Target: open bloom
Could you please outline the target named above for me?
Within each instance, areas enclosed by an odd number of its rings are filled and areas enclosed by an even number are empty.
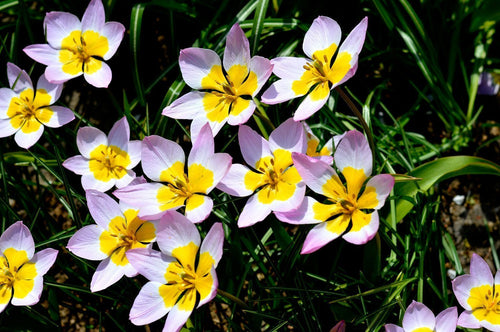
[[[451,307],[441,312],[438,316],[434,316],[431,310],[421,303],[414,301],[408,306],[403,318],[402,327],[397,326],[393,324],[385,324],[385,332],[452,332],[456,331],[458,313],[456,307]]]
[[[185,155],[183,149],[177,143],[155,135],[144,138],[142,148],[142,168],[147,177],[156,182],[128,186],[113,192],[117,197],[140,210],[140,216],[147,219],[160,217],[167,210],[180,208],[185,205],[185,214],[193,222],[200,222],[206,219],[212,210],[213,202],[208,195],[229,170],[232,158],[227,153],[214,153],[214,140],[210,128],[207,123],[202,129],[194,143],[188,158],[186,173],[185,168]]]
[[[112,77],[111,68],[102,60],[108,60],[114,55],[123,37],[126,28],[119,22],[105,22],[105,14],[103,5],[101,0],[91,0],[84,14],[81,22],[75,15],[64,12],[47,12],[44,22],[44,27],[48,44],[35,44],[24,48],[24,52],[36,61],[48,66],[45,71],[48,81],[55,83],[61,83],[83,74],[87,82],[97,87],[108,87]]]
[[[310,253],[320,248],[331,241],[342,235],[345,240],[354,244],[364,244],[375,236],[379,226],[379,218],[377,210],[382,207],[394,184],[394,178],[388,174],[382,174],[371,177],[372,169],[372,155],[368,143],[363,134],[357,131],[348,131],[338,143],[334,156],[336,166],[342,174],[346,182],[346,187],[333,168],[321,160],[296,153],[292,154],[294,164],[306,185],[318,194],[326,196],[328,203],[321,203],[310,197],[306,197],[298,208],[290,212],[276,213],[277,218],[288,223],[301,224],[310,224],[319,223],[308,233],[301,253]]]
[[[28,228],[20,220],[6,229],[4,233],[0,236],[0,313],[4,310],[10,301],[17,306],[31,305],[35,304],[39,301],[43,287],[43,276],[53,264],[57,256],[58,251],[54,249],[48,248],[35,253],[35,245],[31,234]]]
[[[500,271],[497,271],[494,278],[488,264],[478,255],[474,253],[471,259],[470,268],[470,274],[459,276],[452,281],[453,291],[459,303],[465,310],[458,318],[458,326],[476,329],[483,327],[491,331],[500,331]]]
[[[163,331],[179,331],[187,320],[196,305],[198,307],[210,301],[215,297],[218,285],[215,269],[222,255],[224,234],[221,223],[215,223],[211,228],[200,247],[200,236],[196,226],[181,214],[175,211],[168,211],[162,218],[160,222],[160,230],[157,235],[157,241],[161,252],[145,249],[135,249],[127,252],[127,256],[131,264],[150,281],[143,286],[133,304],[130,314],[131,322],[137,325],[145,325],[157,320],[168,314]]]
[[[238,227],[244,227],[252,225],[264,219],[273,211],[289,211],[298,207],[304,197],[305,186],[292,161],[292,152],[304,153],[306,149],[306,142],[304,129],[301,123],[290,118],[273,131],[267,141],[250,128],[244,125],[240,126],[238,135],[240,148],[245,161],[253,170],[243,164],[233,164],[228,173],[217,187],[230,195],[242,197],[252,195],[248,200],[239,217],[238,222]]]
[[[60,96],[62,89],[62,85],[49,83],[43,74],[40,78],[35,89],[28,74],[12,63],[7,63],[7,72],[10,88],[0,88],[0,137],[5,137],[15,134],[14,138],[19,147],[28,148],[35,144],[44,132],[44,125],[50,127],[57,128],[69,122],[74,119],[74,113],[69,109],[64,107],[51,105],[57,101]]]
[[[163,110],[163,115],[178,119],[192,119],[191,130],[192,137],[196,137],[201,128],[206,122],[210,123],[214,137],[226,122],[232,125],[238,125],[246,122],[253,113],[256,106],[252,99],[259,91],[272,73],[272,65],[268,59],[258,56],[250,57],[249,42],[239,25],[235,24],[228,33],[222,66],[219,56],[213,50],[197,48],[190,48],[181,50],[179,58],[179,64],[184,81],[192,88],[200,91],[190,92],[175,101]]]
[[[85,259],[101,261],[93,275],[90,287],[91,291],[95,292],[106,288],[118,281],[125,275],[129,277],[135,276],[138,272],[129,262],[125,254],[129,249],[150,247],[156,236],[156,222],[145,221],[137,217],[138,211],[128,206],[122,202],[118,203],[104,193],[93,190],[87,190],[86,195],[89,212],[97,224],[87,225],[80,229],[70,238],[67,248],[76,255]]]
[[[131,169],[137,165],[141,159],[140,151],[141,147],[141,141],[130,141],[130,131],[126,116],[114,123],[108,137],[99,129],[92,127],[84,127],[79,129],[77,135],[77,145],[81,155],[74,156],[67,159],[62,165],[77,174],[82,175],[81,181],[84,189],[95,189],[103,192],[108,190],[115,185],[119,188],[128,185],[135,177],[135,173]]]
[[[268,104],[276,104],[306,95],[293,116],[296,121],[307,119],[322,107],[326,102],[332,89],[346,81],[354,75],[357,69],[358,61],[358,56],[363,46],[367,27],[367,18],[365,17],[350,33],[339,48],[339,44],[341,37],[341,29],[337,22],[329,17],[320,16],[314,20],[303,41],[303,51],[311,59],[291,57],[279,57],[270,61],[274,66],[273,71],[280,79],[272,84],[262,95],[262,101]]]

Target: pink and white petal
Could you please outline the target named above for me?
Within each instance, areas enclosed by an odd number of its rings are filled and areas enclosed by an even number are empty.
[[[384,324],[385,332],[405,332],[403,328],[393,324]]]
[[[185,163],[185,157],[183,149],[176,143],[160,136],[152,135],[144,138],[142,142],[142,150],[141,154],[142,166],[144,172],[152,181],[161,181],[160,178],[163,171],[171,168],[174,164],[179,162],[183,164]]]
[[[33,279],[34,283],[32,290],[23,297],[21,298],[16,296],[16,289],[15,285],[13,295],[11,301],[13,305],[20,306],[33,305],[39,302],[43,288],[43,277],[38,276]],[[21,293],[24,294],[24,292]]]
[[[116,22],[106,22],[99,33],[107,38],[108,44],[108,50],[103,56],[103,60],[109,60],[116,52],[124,36],[125,28],[122,23]]]
[[[97,128],[93,127],[83,127],[78,130],[77,135],[77,145],[79,150],[83,157],[90,159],[90,155],[92,151],[96,148],[101,145],[108,146],[108,139],[106,135],[102,131]]]
[[[27,226],[24,225],[22,221],[17,221],[17,222],[8,227],[2,234],[0,237],[0,252],[3,253],[6,249],[11,248],[15,249],[19,251],[26,251],[27,257],[29,260],[33,257],[35,249],[34,242],[33,238]]]
[[[318,250],[330,242],[336,239],[345,231],[344,227],[337,228],[339,232],[333,232],[327,229],[333,223],[339,223],[347,228],[347,223],[343,214],[335,219],[331,220],[327,222],[322,222],[317,225],[312,229],[310,231],[306,237],[300,254],[308,254]]]
[[[61,49],[63,39],[69,36],[71,32],[76,30],[79,31],[81,30],[81,23],[79,19],[74,15],[70,13],[54,11],[46,14],[44,21],[44,26],[46,30],[46,35],[47,41],[50,46],[55,49]]]
[[[84,190],[89,190],[91,189],[96,190],[101,192],[105,192],[112,188],[116,183],[116,179],[112,178],[111,178],[107,181],[101,181],[95,178],[93,173],[88,173],[87,174],[83,174],[81,180],[82,186]]]
[[[112,72],[110,67],[104,62],[99,60],[95,60],[95,61],[99,61],[101,63],[101,67],[96,71],[92,73],[90,73],[84,72],[84,77],[87,82],[95,87],[100,88],[107,88],[111,81],[112,77]]]
[[[82,75],[84,71],[81,71],[75,74],[71,74],[64,72],[62,65],[62,64],[59,63],[51,65],[50,63],[46,68],[45,71],[45,75],[48,81],[49,81],[55,84],[60,84],[65,82],[73,78],[75,78]]]
[[[197,164],[206,165],[208,161],[214,154],[214,138],[209,124],[207,122],[201,129],[198,135],[194,141],[193,140],[193,145],[188,157],[188,166],[191,166],[193,164]]]
[[[436,317],[436,322],[435,331],[440,332],[455,332],[457,326],[458,312],[456,307],[451,307],[446,309],[439,313]]]
[[[368,22],[368,18],[364,17],[358,24],[349,34],[343,42],[340,48],[338,53],[346,52],[352,55],[360,53],[363,46],[365,40]],[[352,58],[351,63],[351,67],[354,63]],[[357,63],[357,58],[356,61]]]
[[[244,179],[247,173],[252,171],[249,168],[241,164],[232,164],[228,172],[216,186],[218,189],[223,191],[233,196],[243,197],[251,195],[253,192],[253,190],[247,189],[244,183]]]
[[[45,74],[42,74],[38,80],[37,84],[36,89],[39,90],[43,89],[51,98],[48,102],[48,104],[43,106],[47,106],[52,104],[56,102],[59,98],[61,94],[63,86],[62,84],[55,84],[51,83],[46,79]],[[36,94],[35,97],[36,99]]]
[[[122,150],[127,151],[128,149],[128,145],[130,138],[130,128],[127,120],[125,116],[115,122],[108,135],[108,144],[118,147]]]
[[[42,135],[44,130],[44,126],[40,125],[38,129],[36,131],[28,133],[24,133],[22,130],[18,130],[14,136],[14,138],[17,144],[21,147],[27,149],[34,145],[40,138]]]
[[[463,327],[467,328],[478,329],[482,327],[484,322],[480,323],[477,318],[473,315],[471,311],[467,310],[463,312],[462,312],[459,317],[457,321],[457,326]]]
[[[207,303],[211,301],[216,296],[217,292],[218,284],[218,280],[215,269],[216,266],[212,266],[212,268],[210,274],[212,276],[213,280],[210,293],[205,297],[204,298],[200,298],[198,306],[197,305],[198,308]]]
[[[220,57],[212,50],[192,47],[180,51],[179,60],[179,65],[183,78],[187,85],[194,89],[202,89],[202,81],[210,72],[213,66],[221,66]]]
[[[145,184],[131,185],[127,186],[114,191],[113,195],[128,204],[139,210],[139,217],[144,218],[142,217],[155,216],[164,212],[161,208],[161,206],[157,199],[158,191],[165,186],[160,183],[143,183]]]
[[[224,51],[223,62],[224,70],[229,71],[231,67],[235,65],[239,65],[249,67],[250,57],[250,50],[249,43],[248,39],[243,31],[237,23],[232,26],[226,37],[226,46]]]
[[[177,119],[193,119],[196,117],[205,113],[203,99],[207,92],[192,91],[184,95],[177,99],[171,104],[163,109],[162,115],[172,118]]]
[[[191,140],[194,141],[196,140],[202,127],[207,123],[209,123],[212,131],[213,136],[215,137],[222,127],[226,124],[227,120],[227,118],[219,122],[217,121],[211,121],[207,119],[206,114],[204,111],[203,113],[194,118],[191,124],[190,130]]]
[[[104,25],[105,19],[105,14],[104,7],[101,0],[92,0],[87,7],[82,18],[82,33],[89,30],[97,32],[100,32]]]
[[[377,232],[379,227],[379,216],[377,211],[375,211],[370,214],[366,214],[360,211],[361,210],[356,210],[352,215],[352,220],[353,226],[351,230],[347,233],[342,236],[347,241],[354,244],[365,244],[373,238]],[[355,230],[356,224],[364,224],[361,228]],[[365,218],[370,218],[367,224]]]
[[[236,115],[234,115],[231,111],[229,114],[227,121],[229,124],[234,126],[246,123],[248,120],[252,115],[253,114],[256,107],[255,103],[251,100],[246,108]]]
[[[147,248],[138,248],[129,250],[126,252],[126,256],[130,263],[138,272],[149,280],[157,282],[165,285],[168,281],[165,276],[169,264],[176,261],[174,257],[167,256],[158,251]]]
[[[261,97],[261,101],[266,104],[272,105],[284,102],[302,96],[303,94],[296,94],[292,88],[293,81],[288,79],[280,79],[272,84],[268,89],[264,91],[263,95]]]
[[[339,143],[335,152],[334,157],[335,162],[338,169],[343,172],[344,168],[349,167],[356,169],[362,169],[367,177],[371,175],[372,171],[372,154],[367,140],[361,132],[354,130],[352,130],[347,132],[343,138]]]
[[[103,228],[96,224],[92,224],[83,227],[75,232],[68,242],[67,249],[77,256],[85,259],[92,260],[102,260],[108,257],[108,254],[100,250],[100,237],[104,230]]]
[[[116,265],[109,257],[100,262],[96,270],[93,275],[90,286],[90,291],[95,292],[100,291],[112,285],[121,279],[124,275],[124,270],[123,266]]]
[[[10,117],[7,113],[12,99],[18,96],[12,89],[6,88],[0,88],[0,120],[3,119],[10,119]],[[0,135],[4,133],[0,132]],[[0,136],[3,137],[7,137],[5,136]],[[6,135],[9,136],[11,135]]]
[[[216,153],[206,162],[205,167],[213,172],[213,183],[210,187],[206,188],[205,194],[208,194],[227,174],[231,166],[232,158],[229,154],[225,153]]]
[[[472,310],[471,306],[468,302],[471,295],[470,291],[472,288],[477,287],[484,285],[481,280],[469,274],[459,276],[452,280],[452,288],[455,296],[458,302],[464,309],[468,310]]]
[[[129,141],[127,149],[130,159],[130,163],[127,167],[129,168],[127,169],[131,169],[138,165],[141,160],[142,146],[142,141],[136,140],[131,140],[133,141]]]
[[[304,198],[306,186],[302,181],[296,185],[293,193],[291,197],[284,201],[279,200],[275,200],[268,205],[272,211],[281,212],[285,212],[293,210],[299,207]]]
[[[48,270],[52,267],[56,259],[59,251],[51,248],[47,248],[34,254],[33,259],[32,257],[31,262],[35,264],[37,276],[42,276],[46,274]]]
[[[159,290],[163,284],[158,282],[150,281],[143,286],[134,301],[131,309],[129,317],[133,324],[138,325],[146,325],[159,319],[166,315],[170,309],[170,307],[166,307]]]
[[[280,221],[292,224],[315,224],[325,221],[323,220],[316,219],[314,211],[312,207],[315,203],[319,203],[313,198],[308,196],[305,196],[300,205],[296,209],[284,212],[274,212],[275,215]]]
[[[225,236],[224,235],[224,231],[221,223],[217,222],[211,228],[205,237],[201,246],[200,251],[200,255],[206,252],[208,252],[215,262],[213,267],[216,268],[222,256],[223,250],[223,245]]]
[[[177,303],[170,311],[168,315],[162,332],[179,332],[184,325],[187,321],[193,310],[183,310],[179,308],[179,303]]]
[[[324,98],[320,99],[313,99],[311,93],[309,93],[300,104],[296,111],[295,111],[293,119],[296,121],[306,120],[323,107],[326,103],[329,97],[328,93]]]
[[[250,71],[256,74],[257,78],[257,87],[252,96],[254,98],[268,80],[273,71],[273,65],[269,59],[259,56],[253,56],[250,61]]]
[[[89,167],[89,159],[87,159],[80,155],[75,156],[71,157],[64,161],[62,165],[67,169],[79,175],[81,175],[86,174],[90,172]]]
[[[313,64],[311,60],[301,57],[278,57],[271,60],[271,64],[273,65],[273,73],[280,78],[290,82],[298,80],[302,77],[305,72],[304,65]],[[291,88],[291,82],[290,86]]]
[[[125,175],[121,178],[116,180],[115,186],[119,189],[127,186],[134,180],[136,176],[135,172],[131,170],[127,170]]]
[[[9,119],[0,119],[0,138],[11,136],[17,132],[19,128],[14,128],[11,123],[11,120]]]
[[[269,142],[267,141],[255,131],[249,127],[245,125],[241,125],[238,132],[239,144],[242,155],[246,163],[251,167],[255,168],[260,159],[264,157],[272,157],[273,155],[270,148]]]
[[[177,248],[185,246],[192,242],[198,247],[200,246],[200,235],[196,227],[188,218],[176,211],[168,211],[160,218],[159,228],[157,232],[157,242],[162,252],[167,255],[172,256],[172,251]]]
[[[408,307],[403,317],[402,326],[405,331],[412,331],[421,328],[427,328],[434,332],[435,328],[436,320],[432,311],[423,304],[415,301],[413,301]]]
[[[275,151],[279,149],[283,149],[292,152],[305,153],[307,149],[307,145],[306,136],[305,136],[302,123],[296,122],[291,118],[289,118],[281,124],[270,134],[269,139],[269,144],[271,151]]]
[[[489,331],[500,331],[500,323],[492,323],[490,322],[486,319],[480,321],[481,328],[482,327]],[[495,320],[495,322],[498,322],[498,320]],[[493,318],[494,319],[498,317]]]
[[[328,164],[319,159],[312,157],[306,155],[301,153],[292,153],[292,159],[296,168],[304,183],[315,192],[319,194],[325,195],[324,186],[330,179],[334,178],[338,178],[338,176],[334,169]]]
[[[213,201],[210,197],[203,195],[195,194],[186,200],[185,213],[186,217],[193,223],[198,223],[204,221],[210,214],[213,208]],[[201,205],[198,201],[202,200]]]
[[[124,274],[127,278],[132,278],[138,275],[139,274],[137,270],[130,264],[125,264],[127,265],[123,266]]]
[[[29,57],[38,62],[48,66],[61,66],[60,70],[62,71],[62,64],[59,60],[59,50],[53,48],[47,44],[34,44],[26,47],[23,50]],[[52,82],[54,77],[52,76],[46,78]],[[70,78],[74,76],[66,74]]]
[[[106,194],[102,192],[94,190],[86,190],[86,198],[89,211],[92,217],[97,224],[105,230],[108,230],[108,227],[111,220],[117,218],[124,218],[123,214],[118,203],[112,198]]]
[[[74,119],[75,117],[73,111],[72,111],[68,108],[60,106],[50,106],[49,108],[53,113],[48,122],[43,122],[43,125],[48,126],[46,127],[56,128],[60,127],[68,123]]]
[[[14,64],[9,62],[7,65],[7,73],[9,84],[13,91],[20,92],[25,89],[29,88],[30,89],[34,89],[32,81],[28,74],[23,70]]]
[[[492,273],[490,267],[482,257],[475,253],[473,253],[470,264],[470,273],[480,284],[493,285],[494,281]]]
[[[380,209],[385,203],[386,199],[390,193],[394,185],[394,177],[388,174],[380,174],[371,178],[366,184],[366,188],[370,187],[375,189],[376,199],[379,203],[375,206],[366,207],[362,204],[367,201],[364,201],[364,197],[363,197],[366,191],[359,197],[358,202],[358,208],[362,209],[367,208],[376,209]]]
[[[259,202],[256,195],[252,195],[248,200],[242,211],[239,216],[238,221],[238,227],[241,228],[251,226],[258,222],[264,220],[271,212],[271,208],[269,205],[265,205]]]
[[[351,67],[341,80],[339,82],[332,84],[331,89],[332,89],[344,83],[348,80],[353,76],[354,76],[357,70],[358,66],[358,58],[359,58],[358,54],[353,54],[350,63],[351,63]]]
[[[324,16],[320,16],[314,20],[309,29],[306,33],[304,38],[303,45],[303,51],[310,59],[316,51],[320,50],[324,50],[334,44],[338,47],[341,37],[341,29],[338,23],[334,20],[328,17]]]
[[[343,134],[335,135],[332,137],[333,141],[333,145],[335,148],[335,150],[342,139],[343,139],[348,132],[348,131],[344,132]],[[333,152],[333,149],[332,150]]]

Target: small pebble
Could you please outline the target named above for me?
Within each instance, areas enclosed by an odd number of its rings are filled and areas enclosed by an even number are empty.
[[[465,200],[465,196],[463,195],[457,195],[453,198],[453,202],[458,205],[462,205],[463,204]]]

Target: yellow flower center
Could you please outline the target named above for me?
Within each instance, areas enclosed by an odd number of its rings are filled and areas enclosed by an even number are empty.
[[[107,38],[94,31],[88,30],[82,34],[80,30],[75,30],[70,33],[70,35],[63,39],[61,50],[59,53],[59,60],[63,65],[63,71],[72,75],[76,75],[82,72],[92,74],[98,71],[102,65],[101,60],[108,51],[109,49],[109,43]]]
[[[500,324],[500,293],[496,290],[496,286],[500,286],[500,285],[495,285],[495,287],[488,285],[483,285],[481,286],[472,288],[470,292],[470,296],[468,302],[472,308],[472,313],[479,321],[485,320],[493,324]]]
[[[155,239],[155,229],[153,224],[137,217],[138,211],[129,209],[124,212],[125,218],[118,216],[111,220],[107,231],[104,231],[100,236],[100,247],[101,251],[111,256],[111,260],[117,265],[122,266],[128,264],[128,260],[125,254],[128,250],[136,248],[144,248]]]
[[[131,162],[129,154],[118,147],[113,145],[107,146],[101,144],[90,153],[89,169],[93,173],[95,178],[98,180],[106,182],[112,179],[120,179],[125,176],[127,172],[126,168]]]
[[[35,264],[29,262],[26,251],[22,250],[17,250],[13,248],[8,248],[3,252],[3,256],[0,256],[0,304],[5,304],[10,300],[13,289],[15,298],[24,298],[31,292],[34,286],[34,280],[37,275]]]
[[[37,131],[40,127],[42,123],[47,123],[51,118],[54,112],[46,106],[49,106],[51,102],[51,96],[43,89],[38,89],[35,94],[33,90],[28,88],[22,91],[19,96],[11,99],[7,113],[7,115],[10,119],[11,126],[17,129],[21,129],[25,133],[31,133]]]

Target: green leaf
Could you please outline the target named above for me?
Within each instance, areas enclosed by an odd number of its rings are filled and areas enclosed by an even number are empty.
[[[500,165],[494,163],[485,159],[469,156],[455,156],[440,158],[422,165],[414,169],[409,175],[421,179],[413,182],[404,182],[396,183],[394,189],[395,194],[400,197],[404,196],[415,197],[418,193],[427,191],[431,187],[439,182],[449,178],[464,175],[479,174],[500,176]],[[399,221],[412,209],[413,205],[408,199],[399,199],[396,205],[396,221]],[[388,217],[391,223],[391,214]]]
[[[144,92],[141,79],[139,73],[139,60],[140,38],[142,22],[143,13],[145,8],[144,4],[139,3],[135,5],[132,9],[131,13],[130,26],[130,47],[132,55],[133,61],[133,66],[132,71],[133,77],[133,81],[138,97],[140,104],[143,105],[145,104],[144,96]]]
[[[251,49],[253,55],[256,54],[258,48],[258,44],[260,40],[261,33],[263,26],[263,21],[265,17],[268,5],[269,0],[260,0],[257,5],[255,12],[253,23],[252,32],[252,45]]]

